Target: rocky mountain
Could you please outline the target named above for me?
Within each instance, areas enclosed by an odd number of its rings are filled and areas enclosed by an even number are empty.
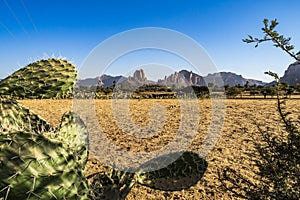
[[[143,70],[144,69],[139,69],[141,70],[136,70],[133,75],[132,80],[134,80],[138,82],[146,82],[147,80],[147,79]]]
[[[96,86],[98,85],[100,80],[99,81],[100,77],[95,77],[97,78],[91,78],[81,79],[77,81],[76,85],[79,86]]]
[[[186,87],[184,86],[193,85],[205,85],[205,81],[203,77],[191,71],[183,70],[174,73],[167,77],[166,75],[164,79],[159,79],[157,83],[163,85],[176,85]]]
[[[221,86],[228,85],[232,86],[239,85],[243,86],[244,85],[248,82],[249,85],[265,85],[266,83],[262,81],[251,79],[247,79],[242,76],[243,75],[238,75],[234,73],[230,72],[221,72],[219,73],[209,74],[203,79],[207,82],[205,83],[214,83],[214,85]],[[221,77],[222,79],[219,78]]]
[[[199,75],[195,73],[194,74],[191,70],[190,72],[186,70],[182,70],[178,72],[180,73],[178,74],[182,74],[189,84],[190,85],[205,85],[205,81],[204,81],[203,77],[202,77]]]
[[[105,75],[99,76],[101,77],[92,78],[82,79],[77,81],[77,85],[80,86],[100,86],[109,87],[113,85],[114,81],[117,83],[120,82],[127,80],[127,78],[122,76],[112,76],[104,74]]]
[[[129,76],[127,80],[126,80],[121,83],[120,82],[121,89],[123,85],[124,86],[128,86],[128,85],[136,87],[141,86],[147,84],[155,84],[157,83],[149,80],[148,81],[143,69],[139,69],[141,70],[136,70],[133,75],[134,76]]]
[[[208,85],[208,83],[213,83],[214,85],[221,86],[228,85],[232,86],[237,85],[245,85],[248,81],[249,85],[263,85],[267,84],[259,80],[247,79],[234,73],[230,72],[224,72],[209,74],[203,77],[191,71],[186,70],[182,70],[174,73],[168,76],[165,76],[164,79],[160,79],[156,82],[147,80],[147,78],[143,69],[139,69],[141,70],[137,70],[132,74],[134,75],[127,78],[122,76],[117,76],[103,75],[99,77],[94,78],[90,78],[78,81],[77,85],[88,86],[97,85],[101,86],[106,87],[112,86],[114,81],[122,86],[140,86],[146,84],[158,84],[162,85],[171,86],[175,85],[178,87],[185,87],[191,85],[196,85],[201,86]]]
[[[232,86],[237,85],[245,85],[248,81],[249,85],[263,85],[267,84],[263,82],[258,80],[248,79],[245,78],[240,75],[230,72],[223,72],[211,74],[207,74],[209,75],[203,77],[197,74],[190,71],[190,72],[186,70],[181,70],[180,72],[176,72],[167,77],[166,75],[164,79],[158,80],[158,84],[166,85],[170,86],[171,85],[175,85],[179,86],[184,87],[188,85],[197,85],[201,86],[208,85],[208,83],[213,83],[214,85],[221,86],[228,85]]]
[[[127,78],[123,76],[112,76],[104,74],[104,75],[94,78],[90,78],[79,80],[78,79],[77,85],[80,86],[97,86],[108,87],[112,86],[116,81],[116,84],[122,87],[123,86],[129,85],[132,86],[141,86],[145,84],[156,84],[156,82],[151,81],[147,80],[147,78],[145,74],[143,69],[139,69],[141,70],[136,70],[133,75],[134,76],[130,76]]]
[[[286,82],[290,84],[288,85],[293,85],[293,86],[300,83],[300,63],[299,61],[294,63],[293,63],[289,65],[288,69],[285,71],[284,75],[281,79],[282,82]]]
[[[127,78],[123,76],[115,76],[105,75],[105,74],[101,76],[100,79],[99,85],[101,86],[108,87],[112,86],[114,83],[115,81],[117,84],[123,82],[127,80]]]
[[[185,79],[184,75],[177,72],[174,72],[176,73],[170,75],[169,77],[165,76],[164,79],[159,79],[157,83],[161,85],[167,85],[165,86],[175,85],[186,86],[190,84],[188,83],[187,79]]]

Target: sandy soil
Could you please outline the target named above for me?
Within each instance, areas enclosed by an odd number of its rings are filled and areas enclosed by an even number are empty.
[[[233,199],[233,197],[228,193],[222,189],[218,174],[225,166],[230,166],[243,174],[245,174],[249,177],[253,176],[252,172],[256,169],[250,161],[248,153],[254,150],[251,140],[260,141],[259,136],[255,134],[258,130],[256,124],[260,124],[262,128],[270,128],[274,130],[274,134],[278,134],[282,128],[278,121],[279,117],[276,108],[276,101],[268,99],[266,100],[226,100],[226,104],[225,108],[226,114],[221,134],[214,148],[207,154],[205,158],[208,163],[208,167],[203,177],[193,186],[188,189],[173,192],[156,190],[136,184],[130,192],[126,199]],[[117,119],[112,112],[112,102],[109,100],[95,100],[95,106],[96,114],[101,128],[104,133],[111,143],[126,151],[135,152],[151,152],[162,148],[174,139],[182,121],[182,109],[178,100],[129,100],[129,114],[135,125],[139,125],[142,131],[148,131],[144,128],[151,125],[151,112],[148,111],[154,106],[165,113],[165,116],[156,116],[161,118],[156,123],[165,120],[164,124],[157,124],[159,130],[153,130],[149,132],[150,136],[142,138],[135,137],[134,133],[127,134],[127,130],[131,131],[130,127],[120,128],[117,124]],[[58,126],[63,113],[72,110],[72,100],[20,100],[22,104],[31,109],[42,117],[54,126]],[[211,123],[212,104],[210,100],[199,100],[199,105],[200,116],[194,116],[198,121],[197,134],[192,138],[189,150],[197,153],[201,153],[201,146]],[[100,161],[91,157],[88,164],[87,175],[103,169]],[[298,114],[300,110],[299,100],[290,100],[286,103],[291,111]],[[123,111],[121,109],[118,114],[122,115]],[[87,108],[81,107],[83,111]]]

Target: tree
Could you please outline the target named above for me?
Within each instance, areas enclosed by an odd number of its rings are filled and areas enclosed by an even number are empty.
[[[282,84],[282,90],[286,98],[291,96],[293,94],[294,90],[294,88],[293,87],[288,84],[290,83],[284,82],[280,83]]]
[[[242,93],[242,88],[241,88],[237,86],[233,86],[231,87],[227,87],[227,89],[225,89],[225,92],[226,96],[232,97],[236,97],[237,95],[241,95]]]
[[[209,82],[207,85],[208,88],[212,88],[216,85],[213,83]]]
[[[255,96],[259,94],[259,91],[256,89],[251,88],[250,91],[250,96]]]
[[[189,96],[193,96],[195,95],[199,98],[209,97],[209,88],[206,86],[198,86],[194,85],[192,86],[188,86],[181,89],[180,92],[181,92]]]
[[[244,86],[245,90],[248,90],[250,86],[249,85],[249,81],[246,81],[245,85]]]
[[[262,88],[261,92],[263,95],[265,99],[267,96],[271,96],[273,98],[274,95],[275,97],[276,93],[276,89],[277,91],[276,87],[272,86],[268,86],[270,87],[266,87]]]
[[[294,88],[295,91],[299,93],[300,93],[300,84],[298,83]]]
[[[230,85],[228,84],[224,85],[224,87],[225,91],[229,89],[227,88],[230,88]]]
[[[228,167],[219,174],[220,179],[225,189],[231,192],[236,196],[241,198],[250,199],[300,199],[300,132],[299,128],[300,124],[300,115],[297,120],[292,119],[289,112],[285,110],[285,101],[281,96],[284,85],[280,82],[280,78],[276,73],[270,72],[265,72],[276,80],[276,85],[277,107],[281,123],[283,124],[284,130],[280,135],[275,135],[271,130],[262,130],[258,125],[258,134],[260,134],[262,139],[261,143],[253,141],[258,156],[252,158],[258,168],[258,171],[256,175],[257,180],[253,181],[229,167]],[[283,35],[279,35],[274,29],[278,24],[277,20],[273,20],[270,26],[265,18],[264,22],[265,26],[262,30],[266,34],[263,39],[258,39],[251,36],[243,41],[248,43],[255,42],[257,43],[255,47],[257,47],[259,43],[271,40],[277,48],[279,47],[295,59],[299,61],[299,52],[297,53],[292,52],[294,46],[289,44],[290,38],[285,39]]]

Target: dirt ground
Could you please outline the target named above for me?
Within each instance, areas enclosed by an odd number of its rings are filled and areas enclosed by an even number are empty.
[[[264,100],[226,99],[225,110],[224,123],[217,142],[213,149],[207,154],[205,158],[208,163],[208,167],[202,179],[190,188],[179,191],[162,191],[153,189],[137,184],[133,188],[128,195],[126,199],[213,199],[234,199],[229,193],[222,189],[218,174],[225,166],[229,166],[244,174],[249,177],[254,176],[252,172],[256,169],[250,161],[248,153],[253,150],[252,141],[260,141],[259,135],[255,134],[258,131],[257,124],[262,128],[269,128],[273,130],[275,134],[279,134],[282,128],[278,120],[277,105],[275,100],[268,99]],[[147,126],[151,125],[151,113],[150,109],[156,106],[156,111],[161,110],[165,115],[155,115],[155,109],[152,116],[160,118],[154,123],[165,122],[161,124],[157,124],[158,130],[151,129],[149,137],[135,137],[134,133],[128,134],[127,129],[130,133],[130,127],[120,128],[117,123],[118,119],[115,115],[126,117],[121,115],[127,110],[120,110],[115,113],[111,112],[115,105],[109,100],[95,100],[94,105],[94,109],[101,129],[111,143],[126,151],[135,152],[151,152],[162,148],[175,138],[183,120],[182,115],[183,108],[178,100],[129,100],[129,115],[135,125],[141,127],[141,131],[146,133]],[[21,100],[20,103],[31,109],[54,126],[58,126],[63,113],[72,110],[72,100]],[[189,150],[196,153],[201,153],[202,144],[211,124],[213,103],[207,99],[198,101],[200,116],[193,116],[198,120],[196,128],[196,135],[192,138]],[[101,161],[91,157],[88,165],[87,174],[93,173],[102,169]],[[287,105],[290,111],[298,115],[300,110],[300,100],[288,100]],[[80,106],[79,110],[86,110],[85,106]],[[219,114],[224,112],[218,111]],[[186,115],[190,117],[193,115]]]

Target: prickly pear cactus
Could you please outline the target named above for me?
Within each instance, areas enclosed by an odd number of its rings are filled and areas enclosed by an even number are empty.
[[[18,126],[14,127],[10,126],[8,131],[2,131],[0,135],[0,200],[3,196],[7,199],[87,199],[89,194],[89,188],[84,173],[85,168],[88,158],[88,151],[87,147],[88,133],[84,124],[78,115],[72,112],[67,112],[62,118],[60,126],[56,129],[49,127],[49,131],[26,132],[22,131],[14,132],[13,128],[18,129]],[[21,115],[25,109],[24,118],[18,118],[20,124],[24,121],[33,123],[28,127],[28,131],[32,125],[38,126],[38,130],[45,125],[35,124],[41,121],[39,117],[33,113],[18,105],[15,101],[6,100],[15,104],[7,108],[4,113],[9,113],[13,110],[17,116],[18,111]],[[35,116],[34,120],[30,121],[30,116]],[[8,117],[11,115],[5,115],[4,120]]]
[[[135,183],[135,174],[133,173],[125,172],[110,168],[109,170],[100,173],[95,176],[90,186],[92,192],[92,196],[94,200],[122,200],[126,198],[127,194],[128,194]]]
[[[86,165],[86,164],[88,157],[88,132],[86,127],[84,123],[80,117],[76,113],[72,112],[68,112],[63,115],[63,116],[61,120],[61,123],[55,135],[56,140],[57,140],[63,143],[63,144],[66,149],[70,149],[73,153],[73,155],[77,158],[77,162],[83,164],[81,165]]]
[[[81,199],[88,199],[89,193],[88,183],[83,173],[83,168],[82,164],[78,163],[71,152],[64,148],[62,143],[56,141],[50,140],[42,135],[33,133],[19,132],[4,134],[0,135],[0,197],[4,197],[4,199]]]
[[[19,70],[0,82],[0,199],[88,199],[90,191],[84,172],[88,157],[88,151],[87,147],[88,135],[86,128],[82,120],[74,113],[70,112],[65,114],[62,119],[59,128],[55,129],[37,115],[10,98],[58,98],[67,97],[72,91],[77,76],[77,72],[74,66],[65,60],[59,59],[49,59],[35,62]]]
[[[46,60],[40,60],[36,62],[30,64],[23,68],[22,68],[6,78],[0,81],[0,96],[7,96],[15,98],[28,98],[32,99],[53,98],[61,98],[68,97],[72,92],[76,79],[77,75],[77,71],[74,65],[67,61],[62,59],[54,58],[50,58]]]
[[[33,132],[37,133],[50,131],[51,127],[48,123],[28,109],[22,106],[14,100],[6,99],[1,99],[0,97],[0,135],[5,132],[12,131],[24,131]]]

